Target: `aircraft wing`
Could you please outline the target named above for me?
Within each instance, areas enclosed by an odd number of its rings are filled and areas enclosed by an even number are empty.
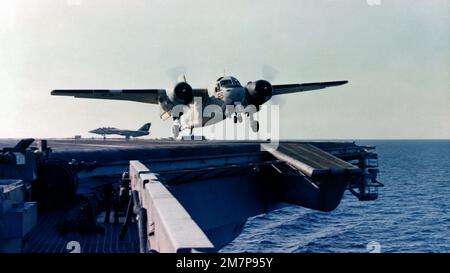
[[[51,91],[51,95],[64,96],[72,96],[78,98],[104,99],[117,100],[124,100],[140,102],[145,103],[158,104],[160,97],[166,94],[164,89],[127,89],[119,90],[97,89],[67,89],[65,90],[55,90]]]
[[[311,83],[293,84],[273,85],[273,95],[289,94],[290,93],[302,92],[314,90],[323,89],[329,87],[339,86],[348,83],[348,81],[333,81],[331,82],[321,82]]]

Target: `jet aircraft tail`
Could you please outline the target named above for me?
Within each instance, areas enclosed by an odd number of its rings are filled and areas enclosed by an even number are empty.
[[[138,131],[146,131],[148,132],[151,126],[151,123],[148,123],[144,124],[140,129],[139,127]]]

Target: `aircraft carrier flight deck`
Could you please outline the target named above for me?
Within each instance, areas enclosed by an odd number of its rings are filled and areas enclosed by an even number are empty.
[[[0,251],[11,252],[186,252],[217,252],[240,234],[248,218],[263,213],[268,213],[289,204],[326,212],[334,210],[341,201],[344,191],[348,190],[362,201],[374,200],[378,197],[377,190],[382,184],[377,181],[378,168],[375,147],[358,145],[353,142],[299,141],[226,141],[188,140],[50,139],[1,139],[0,144],[0,185],[2,200],[0,220],[10,223],[1,233]]]

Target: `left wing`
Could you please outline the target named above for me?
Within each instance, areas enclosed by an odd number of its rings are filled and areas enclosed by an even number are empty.
[[[287,94],[292,93],[309,91],[314,90],[323,89],[329,87],[339,86],[348,83],[348,81],[333,81],[331,82],[323,82],[311,83],[295,84],[273,85],[273,95]]]
[[[125,100],[146,103],[154,104],[158,104],[160,97],[165,96],[166,93],[164,89],[127,89],[119,90],[97,89],[68,89],[64,90],[55,90],[51,91],[51,95],[66,96],[72,96],[78,98],[104,99],[119,100]]]

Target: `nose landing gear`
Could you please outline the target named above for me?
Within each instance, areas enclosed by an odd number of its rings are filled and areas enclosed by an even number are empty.
[[[242,123],[243,119],[242,115],[244,114],[244,108],[240,102],[235,102],[235,106],[231,112],[232,114],[233,112],[233,120],[234,124],[241,123]]]
[[[237,122],[242,123],[243,119],[241,114],[236,114],[233,116],[233,120],[234,124],[235,124],[239,123]]]

